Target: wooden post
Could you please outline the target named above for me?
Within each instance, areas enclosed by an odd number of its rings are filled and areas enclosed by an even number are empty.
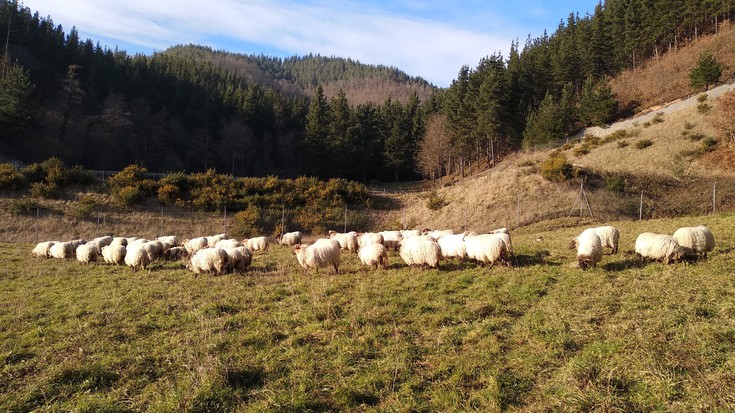
[[[39,207],[37,207],[36,222],[35,221],[36,239],[36,243],[40,242],[39,241],[39,225],[40,211]]]
[[[715,214],[716,210],[716,180],[713,185],[712,192],[712,214]]]
[[[99,237],[99,232],[100,220],[99,207],[96,212],[97,213],[96,228],[96,237]]]
[[[281,237],[285,232],[285,228],[284,224],[285,218],[285,206],[283,206],[282,209],[281,229]]]
[[[347,233],[347,204],[345,204],[344,217],[344,229],[343,233]]]
[[[161,210],[160,227],[160,236],[164,236],[163,229],[163,221],[164,215],[163,208],[161,205]]]

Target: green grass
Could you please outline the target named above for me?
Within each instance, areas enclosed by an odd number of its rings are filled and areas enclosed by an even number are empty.
[[[582,230],[571,218],[539,224],[514,232],[515,266],[487,269],[471,263],[443,263],[439,271],[404,267],[395,253],[391,253],[389,270],[375,272],[362,269],[354,255],[345,254],[340,276],[327,270],[304,275],[288,249],[275,247],[255,258],[252,269],[243,275],[194,276],[177,263],[156,263],[150,270],[131,274],[127,268],[98,265],[83,266],[74,261],[32,260],[28,244],[0,244],[0,411],[192,411],[604,411],[733,411],[735,407],[735,262],[731,246],[735,240],[735,215],[719,215],[638,222],[614,222],[621,231],[620,254],[606,254],[598,267],[585,272],[573,267],[574,251],[566,248],[571,238]],[[640,264],[631,252],[636,233],[648,231],[672,233],[679,225],[707,224],[716,235],[718,246],[707,261],[689,265]]]

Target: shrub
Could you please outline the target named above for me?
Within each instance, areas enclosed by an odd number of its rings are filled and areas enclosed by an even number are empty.
[[[572,154],[576,157],[582,156],[590,153],[590,149],[589,148],[586,144],[583,144],[573,150]]]
[[[637,141],[635,145],[637,149],[642,149],[650,147],[654,143],[649,139],[643,139],[641,140]]]
[[[27,166],[21,170],[26,185],[29,185],[35,182],[40,182],[44,180],[46,173],[42,165],[38,163],[34,163]]]
[[[263,233],[263,228],[258,227],[258,223],[261,215],[259,209],[253,205],[244,210],[237,212],[234,216],[232,226],[230,232],[233,237],[240,238],[252,237],[252,236]]]
[[[122,205],[128,207],[136,205],[140,203],[143,198],[143,194],[140,189],[136,186],[124,186],[112,192],[113,197]]]
[[[698,94],[697,100],[699,103],[703,103],[703,102],[707,101],[708,97],[708,95],[707,93],[703,93],[699,95]]]
[[[67,170],[66,175],[68,184],[86,185],[90,185],[95,182],[95,178],[93,174],[86,170],[84,170],[80,165],[76,165],[71,168]]]
[[[570,142],[566,142],[561,148],[563,150],[568,150],[573,148],[574,146],[574,144]]]
[[[591,146],[598,146],[600,143],[600,139],[598,136],[590,134],[586,134],[584,137],[583,141]]]
[[[645,122],[644,122],[642,126],[645,128],[647,128],[651,126],[653,124],[649,121]]]
[[[625,180],[623,176],[615,174],[608,177],[605,183],[605,188],[609,191],[619,194],[625,192]]]
[[[40,207],[37,201],[27,197],[23,197],[12,202],[9,207],[10,212],[17,215],[30,215],[35,214],[38,208]]]
[[[9,163],[2,163],[0,166],[0,189],[16,189],[20,186],[22,177],[20,172],[15,168],[15,166]]]
[[[621,149],[626,147],[630,145],[629,144],[627,141],[618,141],[617,144],[618,148],[622,148]]]
[[[137,165],[129,165],[119,172],[109,177],[107,181],[110,187],[114,191],[126,187],[138,187],[144,179],[147,169]]]
[[[718,143],[718,142],[715,138],[711,137],[705,137],[707,138],[703,139],[700,145],[699,151],[702,155],[703,154],[713,151],[716,147]]]
[[[31,184],[29,192],[32,197],[37,198],[42,198],[51,199],[56,197],[58,188],[57,184],[50,182],[35,182]]]
[[[67,182],[68,177],[68,173],[62,161],[59,158],[53,157],[42,162],[41,166],[45,172],[45,178],[46,182],[55,184],[60,187],[64,186]]]
[[[704,134],[700,132],[695,132],[697,133],[693,133],[688,136],[689,139],[694,142],[702,140],[705,136]]]
[[[425,196],[427,209],[428,208],[435,211],[440,209],[447,204],[446,200],[442,197],[435,191],[431,191]]]
[[[96,209],[94,205],[89,203],[79,202],[66,211],[65,215],[73,219],[83,221],[90,221],[94,219],[96,215]]]
[[[686,130],[690,130],[694,128],[695,124],[690,123],[689,121],[685,121],[684,125],[684,129]]]
[[[173,205],[180,196],[180,188],[172,184],[164,184],[158,188],[157,193],[157,199],[160,204],[167,205]]]
[[[703,114],[705,114],[709,112],[711,108],[711,107],[708,103],[704,102],[700,103],[697,106],[698,113]]]
[[[553,182],[562,182],[572,178],[572,165],[568,163],[565,156],[561,155],[554,155],[556,156],[551,156],[542,163],[541,166],[540,172],[543,177]]]
[[[662,112],[659,112],[655,114],[651,122],[654,124],[663,123],[664,121],[664,116]]]

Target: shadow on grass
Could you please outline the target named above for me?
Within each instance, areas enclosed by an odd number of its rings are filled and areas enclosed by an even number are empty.
[[[605,270],[615,272],[623,271],[634,268],[642,268],[647,264],[641,260],[637,258],[627,258],[623,260],[607,263],[601,267]]]
[[[558,262],[547,260],[551,255],[550,251],[546,250],[541,250],[536,252],[532,255],[522,254],[518,254],[511,257],[510,261],[514,267],[528,267],[537,265],[556,266],[562,265]]]

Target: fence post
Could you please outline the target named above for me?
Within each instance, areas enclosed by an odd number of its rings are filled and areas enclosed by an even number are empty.
[[[96,237],[99,237],[100,216],[100,212],[98,207],[96,211],[97,212],[96,233]]]
[[[281,227],[281,237],[285,232],[285,222],[284,224],[285,218],[285,206],[282,207]]]
[[[164,215],[163,206],[161,206],[161,210],[160,225],[160,236],[164,236],[163,223]]]
[[[712,192],[712,214],[715,214],[716,210],[716,180],[713,185]]]
[[[37,207],[36,220],[35,225],[36,239],[36,243],[40,242],[39,241],[39,222],[40,210],[38,206]]]
[[[345,204],[344,217],[344,229],[343,233],[347,233],[347,204]]]

